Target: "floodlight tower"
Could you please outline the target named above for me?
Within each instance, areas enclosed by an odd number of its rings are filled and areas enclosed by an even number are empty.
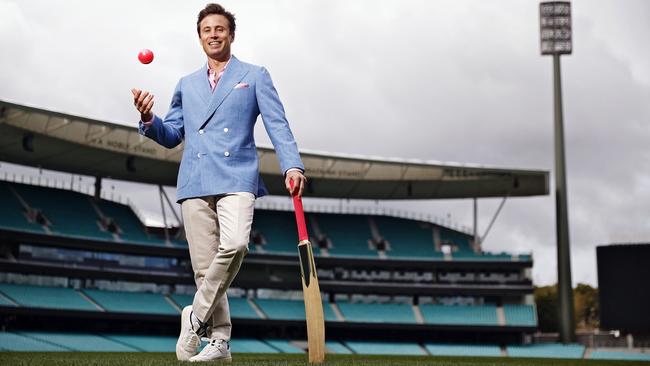
[[[569,343],[575,341],[575,335],[573,311],[573,299],[571,275],[570,250],[567,199],[567,194],[563,124],[560,63],[560,54],[571,54],[572,50],[571,27],[571,9],[570,2],[554,2],[540,2],[540,21],[541,51],[542,55],[552,55],[554,72],[554,128],[556,197],[556,218],[558,273],[558,287],[560,339],[562,343]]]

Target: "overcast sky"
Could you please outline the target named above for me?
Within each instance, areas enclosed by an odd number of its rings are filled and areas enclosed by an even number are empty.
[[[553,171],[552,59],[539,53],[538,1],[380,1],[271,1],[222,1],[237,16],[237,30],[233,53],[242,60],[266,66],[270,70],[300,147],[335,152],[468,163]],[[650,1],[584,0],[572,2],[574,54],[562,57],[562,67],[573,282],[597,283],[595,246],[608,242],[650,242],[650,46]],[[155,113],[165,114],[176,80],[202,66],[205,60],[195,31],[196,15],[207,1],[104,1],[0,1],[0,99],[132,126],[138,119],[129,90],[133,87],[148,89],[156,96]],[[532,275],[537,286],[556,282],[555,217],[554,195],[543,197],[509,199],[483,246],[488,251],[533,252],[535,263]],[[467,200],[415,202],[386,202],[381,205],[434,214],[468,226],[472,223],[472,202]],[[132,189],[128,195],[155,218],[159,200],[151,187],[118,184],[118,190]],[[484,232],[500,200],[479,200],[479,232]],[[153,49],[155,61],[144,67],[135,58],[140,48]],[[262,127],[255,131],[259,143],[269,142]],[[3,163],[3,170],[16,169]]]

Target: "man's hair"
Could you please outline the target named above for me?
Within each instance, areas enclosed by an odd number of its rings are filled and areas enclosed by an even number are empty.
[[[198,15],[197,26],[197,32],[200,37],[200,23],[206,16],[214,14],[222,15],[227,19],[229,23],[230,33],[234,36],[236,26],[235,21],[235,16],[219,4],[211,3],[206,5],[204,9],[200,11]]]

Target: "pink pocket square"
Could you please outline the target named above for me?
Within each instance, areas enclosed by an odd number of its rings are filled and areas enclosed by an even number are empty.
[[[234,89],[247,88],[249,87],[249,84],[247,83],[240,83],[236,85],[235,85]]]

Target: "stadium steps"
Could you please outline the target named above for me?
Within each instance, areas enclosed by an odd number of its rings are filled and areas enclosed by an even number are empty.
[[[505,314],[503,307],[504,306],[497,306],[496,311],[498,324],[501,326],[502,326],[506,325],[506,321]]]
[[[413,305],[412,306],[413,312],[417,323],[420,324],[424,324],[425,322],[419,307],[419,306],[415,304]]]

